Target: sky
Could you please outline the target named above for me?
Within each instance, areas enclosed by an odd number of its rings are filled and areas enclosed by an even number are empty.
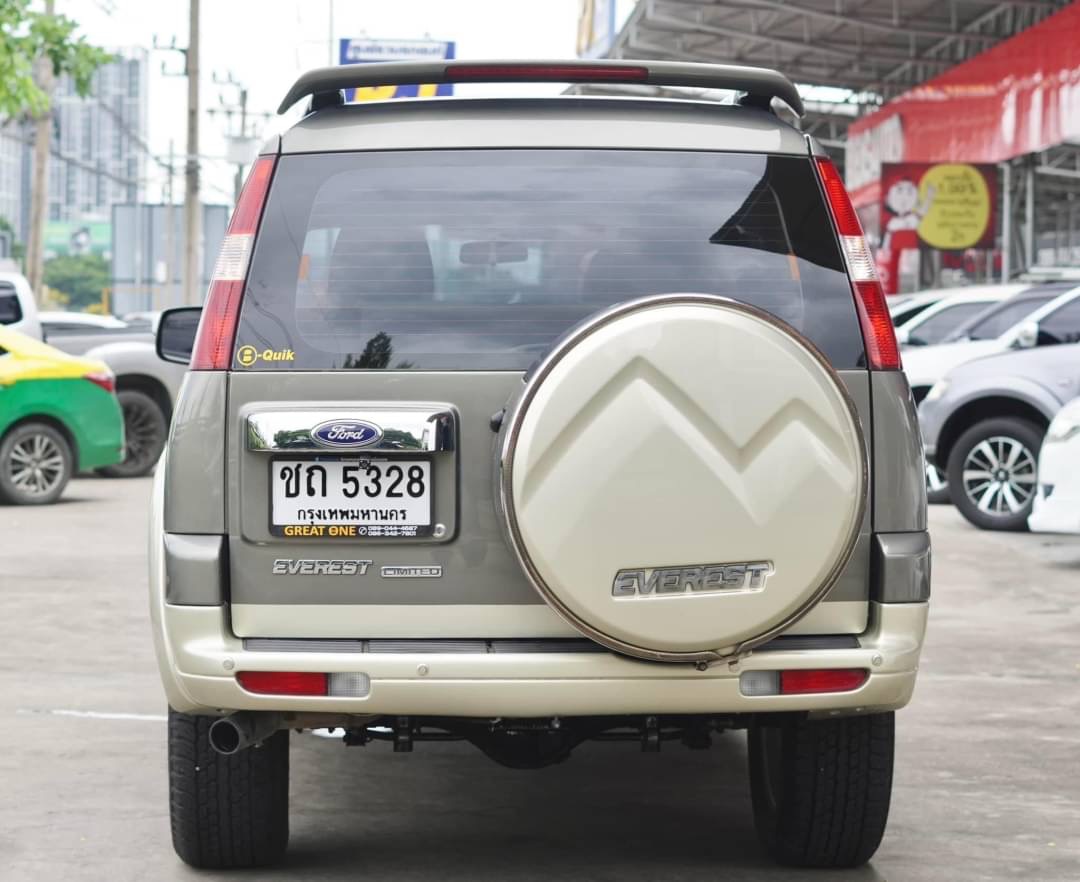
[[[212,77],[233,78],[248,87],[250,111],[271,113],[300,72],[329,63],[329,11],[333,8],[333,38],[360,37],[391,39],[423,38],[456,41],[458,58],[574,58],[579,0],[295,0],[201,0],[201,100],[204,108],[217,107],[222,95],[228,103],[236,101],[236,89],[215,84]],[[188,5],[186,0],[56,0],[56,11],[79,22],[79,32],[92,42],[110,49],[158,44],[188,45]],[[177,52],[151,51],[149,61],[149,145],[156,154],[166,156],[171,138],[179,155],[185,146],[186,80],[166,73],[183,71],[183,57]],[[231,202],[233,167],[224,162],[226,120],[202,114],[200,154],[208,158],[203,162],[204,202]],[[165,173],[148,163],[149,200],[158,201]],[[524,86],[470,86],[471,94],[523,94]],[[560,85],[531,86],[541,94],[561,91]],[[258,123],[262,133],[281,122]],[[178,177],[175,185],[178,199],[183,185]]]

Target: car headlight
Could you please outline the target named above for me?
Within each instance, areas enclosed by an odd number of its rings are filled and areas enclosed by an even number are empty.
[[[1048,442],[1064,442],[1080,434],[1080,422],[1068,417],[1060,417],[1054,419],[1049,426],[1045,440]]]
[[[924,400],[928,402],[936,401],[943,397],[947,391],[949,384],[947,380],[943,379],[934,384],[929,391]]]

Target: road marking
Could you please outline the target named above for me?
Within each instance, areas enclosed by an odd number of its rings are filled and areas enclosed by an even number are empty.
[[[156,714],[145,714],[121,712],[91,711],[68,709],[30,709],[20,708],[15,713],[25,715],[48,715],[95,719],[141,721],[163,722],[167,719],[166,715]]]

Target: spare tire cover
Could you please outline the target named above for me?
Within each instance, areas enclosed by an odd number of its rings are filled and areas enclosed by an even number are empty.
[[[584,323],[560,342],[528,377],[504,419],[499,447],[500,506],[509,540],[523,568],[542,597],[576,628],[599,643],[629,655],[663,661],[706,661],[746,650],[788,627],[822,598],[849,559],[861,528],[867,493],[866,451],[856,410],[841,381],[824,357],[794,329],[756,308],[715,296],[673,293],[625,303]]]

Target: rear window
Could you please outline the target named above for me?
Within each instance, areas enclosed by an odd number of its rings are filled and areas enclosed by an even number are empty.
[[[659,293],[694,292],[722,295],[763,308],[805,333],[839,369],[864,366],[863,348],[849,283],[809,159],[748,154],[643,151],[554,150],[475,150],[297,155],[280,159],[254,252],[238,330],[234,365],[249,370],[399,369],[434,370],[527,370],[558,337],[593,313],[621,301]]]

